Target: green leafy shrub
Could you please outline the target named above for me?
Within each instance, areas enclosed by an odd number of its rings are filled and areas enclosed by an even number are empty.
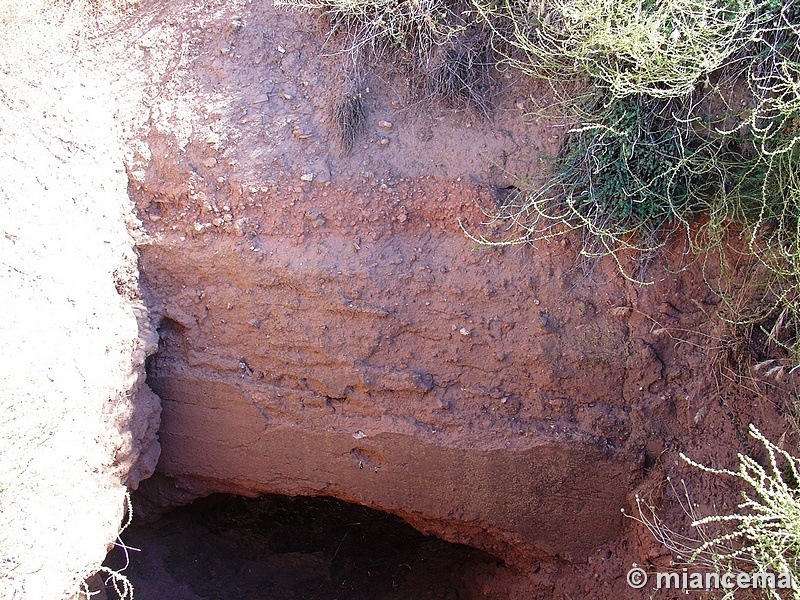
[[[686,212],[693,177],[688,165],[693,150],[686,147],[674,119],[664,118],[652,107],[647,97],[637,96],[605,99],[603,94],[594,97],[593,104],[590,108],[599,117],[570,132],[565,143],[566,152],[557,162],[557,168],[569,183],[569,200],[578,212],[591,218],[597,215],[617,221],[636,224],[645,223],[657,227],[676,215]]]
[[[519,191],[507,199],[501,211],[492,215],[496,222],[505,222],[515,234],[499,241],[473,236],[480,243],[500,245],[535,241],[577,230],[584,232],[582,254],[586,256],[612,255],[628,277],[619,255],[628,251],[648,255],[662,246],[672,230],[688,231],[692,223],[707,210],[709,199],[735,177],[727,158],[732,152],[724,139],[693,117],[691,100],[656,98],[639,94],[616,98],[608,89],[592,87],[569,105],[578,123],[567,133],[561,153],[550,161],[545,185],[519,181]]]

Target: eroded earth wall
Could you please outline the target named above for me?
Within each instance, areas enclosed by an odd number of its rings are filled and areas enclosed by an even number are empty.
[[[688,265],[679,246],[669,248],[652,263],[653,285],[641,286],[622,276],[613,260],[581,261],[576,235],[524,247],[480,248],[463,233],[489,233],[481,207],[493,208],[517,181],[535,171],[543,153],[556,151],[562,129],[522,117],[548,92],[498,72],[491,116],[453,111],[416,94],[412,76],[402,63],[363,68],[356,80],[320,17],[279,11],[267,3],[182,2],[167,8],[149,3],[132,30],[131,57],[148,91],[149,119],[138,124],[138,149],[129,159],[130,191],[149,236],[138,248],[150,309],[161,318],[159,352],[149,362],[150,383],[164,401],[159,478],[144,483],[150,508],[169,506],[214,492],[330,495],[398,514],[426,532],[488,550],[508,563],[526,568],[544,558],[581,562],[631,529],[620,509],[631,511],[633,494],[669,447],[730,409],[715,400],[710,344],[720,329],[716,298],[703,282],[702,264]],[[367,128],[348,153],[339,142],[331,108],[357,84],[365,99]]]

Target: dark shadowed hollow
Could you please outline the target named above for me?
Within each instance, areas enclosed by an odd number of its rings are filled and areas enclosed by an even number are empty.
[[[219,493],[174,510],[153,523],[132,525],[123,535],[123,543],[134,550],[114,549],[105,563],[118,570],[129,563],[124,572],[135,586],[137,600],[435,600],[461,600],[472,597],[480,574],[498,568],[498,561],[481,551],[421,534],[398,517],[334,499],[270,495],[252,499]]]

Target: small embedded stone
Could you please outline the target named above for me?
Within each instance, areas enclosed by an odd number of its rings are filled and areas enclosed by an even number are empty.
[[[258,229],[258,223],[251,219],[244,217],[236,220],[234,224],[235,231],[240,235],[253,235],[257,233]]]
[[[312,227],[316,228],[320,227],[325,224],[326,221],[323,215],[318,211],[313,209],[306,212],[305,215],[306,219],[311,223]]]

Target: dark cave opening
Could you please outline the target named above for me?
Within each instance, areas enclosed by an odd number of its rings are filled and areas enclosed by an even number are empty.
[[[296,497],[268,495],[253,499],[240,496],[217,494],[176,509],[152,523],[134,523],[120,537],[129,550],[117,546],[109,555],[105,566],[122,571],[134,586],[136,600],[462,600],[477,597],[478,581],[498,569],[498,560],[482,551],[424,535],[396,516],[327,497]],[[112,590],[108,599],[116,598]]]

